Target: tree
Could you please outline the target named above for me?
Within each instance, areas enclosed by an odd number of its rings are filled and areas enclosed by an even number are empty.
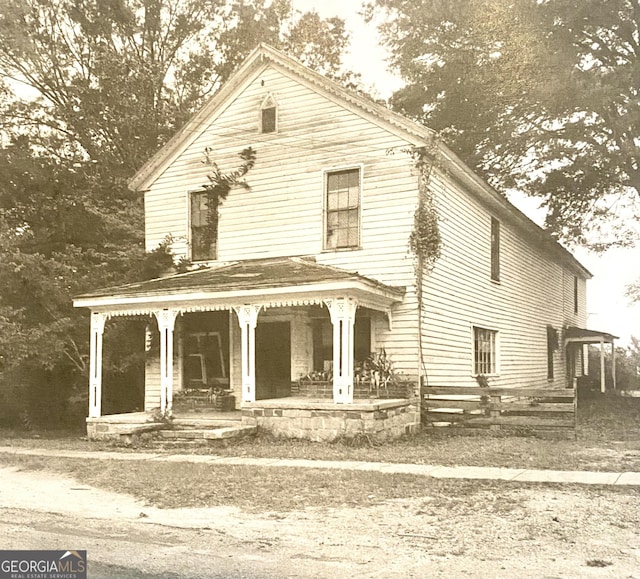
[[[86,390],[87,313],[72,309],[71,296],[90,289],[155,277],[173,261],[166,243],[147,256],[144,251],[141,197],[127,190],[126,180],[216,91],[259,40],[278,46],[335,76],[340,74],[340,55],[348,40],[341,22],[295,12],[289,0],[243,2],[229,0],[0,0],[0,279],[0,396],[7,383],[23,383],[52,399],[65,395],[75,385]],[[133,350],[127,328],[109,324],[108,332],[117,333],[121,351]],[[128,362],[105,355],[107,372],[128,373]]]
[[[634,0],[517,0],[499,3],[494,0],[426,0],[411,2],[404,0],[374,0],[367,9],[370,19],[377,12],[387,17],[380,29],[385,42],[392,52],[391,63],[408,84],[392,97],[392,106],[442,133],[445,140],[469,164],[502,193],[514,187],[540,198],[547,211],[546,225],[551,232],[562,239],[580,242],[595,241],[598,248],[635,241],[640,233],[640,141],[636,135],[640,113],[640,1]]]

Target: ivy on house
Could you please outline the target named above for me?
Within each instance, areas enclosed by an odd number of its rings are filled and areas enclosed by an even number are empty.
[[[410,249],[415,259],[415,268],[417,287],[420,300],[423,274],[431,271],[440,256],[441,248],[441,238],[439,226],[439,218],[431,185],[431,179],[434,167],[437,162],[438,143],[435,139],[430,146],[418,147],[412,151],[416,167],[419,172],[419,194],[418,205],[414,214],[414,225],[409,240]]]
[[[204,232],[204,243],[213,244],[216,240],[218,231],[219,207],[228,196],[232,188],[239,187],[249,191],[250,187],[244,178],[256,163],[256,152],[251,146],[242,150],[239,155],[242,162],[237,169],[228,173],[223,173],[212,157],[213,150],[207,146],[204,151],[204,158],[202,162],[210,168],[207,178],[209,182],[202,187],[207,197],[207,226]]]

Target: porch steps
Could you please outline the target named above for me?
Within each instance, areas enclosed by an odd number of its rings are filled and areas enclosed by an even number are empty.
[[[256,426],[238,425],[224,425],[205,428],[197,428],[175,429],[160,430],[157,434],[159,442],[190,442],[216,440],[238,438],[256,433]]]

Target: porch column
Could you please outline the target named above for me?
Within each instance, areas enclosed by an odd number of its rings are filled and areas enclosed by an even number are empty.
[[[616,361],[615,342],[612,338],[611,344],[612,356],[612,384],[613,390],[617,390],[616,375]]]
[[[97,417],[101,416],[101,401],[102,367],[103,333],[107,316],[106,314],[98,312],[92,312],[90,326],[90,335],[89,402],[89,417]]]
[[[241,353],[242,375],[242,402],[254,402],[256,398],[255,383],[255,331],[258,315],[262,306],[250,304],[234,308],[237,315],[241,331]]]
[[[160,409],[161,413],[171,415],[172,411],[173,391],[173,337],[175,321],[179,311],[168,309],[153,312],[157,320],[160,337]]]
[[[604,393],[606,389],[605,376],[605,358],[604,339],[600,337],[600,380],[601,392]]]
[[[353,403],[354,363],[354,326],[357,301],[351,298],[340,297],[325,301],[330,313],[333,329],[333,399],[335,403]]]

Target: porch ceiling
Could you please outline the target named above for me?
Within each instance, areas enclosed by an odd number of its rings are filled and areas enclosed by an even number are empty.
[[[402,301],[405,289],[386,285],[357,273],[317,263],[311,259],[299,258],[275,258],[241,261],[217,267],[205,268],[183,274],[92,291],[75,297],[74,307],[88,307],[93,311],[114,314],[143,314],[165,308],[172,308],[184,311],[197,311],[233,308],[249,303],[270,307],[296,305],[319,304],[324,300],[339,296],[355,298],[361,305],[385,311],[394,303]]]

